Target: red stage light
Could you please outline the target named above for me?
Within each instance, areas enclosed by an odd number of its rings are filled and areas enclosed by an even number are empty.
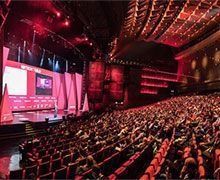
[[[94,44],[91,42],[88,44],[91,46]]]
[[[69,26],[70,23],[67,19],[64,24],[66,25],[64,26]]]
[[[61,13],[60,12],[56,12],[56,16],[59,17],[61,16]]]

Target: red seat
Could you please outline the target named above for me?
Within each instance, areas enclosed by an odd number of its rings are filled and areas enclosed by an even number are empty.
[[[53,155],[55,151],[55,150],[56,149],[52,148],[48,150],[48,154],[51,155]]]
[[[69,163],[67,170],[67,179],[73,179],[75,176],[76,169],[77,167],[77,163]]]
[[[63,150],[61,154],[63,155],[61,156],[65,156],[70,154],[71,152],[70,153],[69,149],[65,150]]]
[[[51,170],[54,171],[60,168],[61,166],[61,158],[57,158],[59,159],[56,159],[52,161]]]
[[[123,164],[122,166],[125,167],[129,166],[134,160],[130,160],[130,159],[124,163]]]
[[[37,165],[32,165],[34,166],[29,166],[24,169],[25,173],[25,179],[31,179],[31,177],[32,175],[37,176],[37,167],[38,169]]]
[[[153,166],[150,166],[146,169],[145,174],[147,174],[149,178],[150,179],[154,177],[154,173],[155,171]]]
[[[9,179],[23,179],[24,177],[24,170],[23,169],[19,169],[19,170],[10,171]]]
[[[202,152],[199,148],[198,151],[198,156],[202,156]]]
[[[162,157],[165,157],[166,155],[166,151],[162,148],[156,153],[160,153]]]
[[[50,162],[46,162],[39,165],[39,173],[37,174],[41,175],[49,173],[50,169]]]
[[[67,155],[63,157],[62,160],[62,165],[66,165],[67,166],[70,162],[71,164],[72,158],[71,159],[72,156],[71,155]]]
[[[155,171],[156,171],[159,165],[159,163],[157,159],[155,157],[151,162],[151,164],[149,165],[153,166],[154,170]]]
[[[214,170],[215,170],[220,167],[220,149],[216,149],[215,151],[214,158]]]
[[[200,165],[198,170],[199,174],[199,178],[202,179],[206,178],[205,177],[205,173],[206,175],[205,170],[205,168],[201,165]]]
[[[56,152],[56,153],[52,155],[52,160],[60,158],[61,153],[60,152]]]
[[[203,165],[203,159],[200,155],[197,159],[199,165]]]
[[[47,151],[44,149],[43,149],[39,151],[39,157],[41,157],[47,155]]]
[[[112,175],[108,176],[108,179],[111,180],[116,180],[117,178],[118,177],[114,174],[110,174]]]
[[[161,153],[157,153],[154,158],[156,158],[157,159],[160,164],[162,160],[162,156]]]
[[[39,177],[37,178],[40,179],[53,179],[53,174],[54,173],[50,172],[49,173],[42,175]]]
[[[148,174],[144,174],[140,179],[141,180],[150,180],[149,175]]]
[[[42,156],[42,157],[39,161],[39,162],[44,163],[45,162],[49,162],[51,158],[51,156],[49,155],[44,155],[46,156]]]
[[[65,167],[63,167],[55,171],[54,175],[54,179],[67,179],[67,168]]]
[[[126,168],[125,167],[122,167],[118,168],[115,172],[116,175],[119,175],[123,173],[124,170],[125,172]]]

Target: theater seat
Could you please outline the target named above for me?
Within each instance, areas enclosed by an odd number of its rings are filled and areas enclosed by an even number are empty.
[[[215,151],[214,158],[214,168],[215,170],[220,167],[220,149],[216,149]]]
[[[146,169],[145,174],[147,174],[149,178],[149,179],[154,178],[154,175],[155,171],[153,166],[150,166]]]
[[[108,176],[108,179],[111,180],[116,180],[117,178],[118,177],[114,174],[112,174]]]
[[[39,175],[41,175],[49,173],[50,169],[50,162],[46,162],[39,165]]]
[[[144,174],[140,179],[141,180],[150,180],[149,175],[148,174]]]
[[[198,156],[202,156],[202,152],[199,148],[198,152]]]
[[[54,175],[54,179],[66,179],[67,177],[66,178],[67,174],[67,168],[65,167],[63,167],[55,171]]]
[[[205,173],[206,175],[205,170],[205,168],[201,165],[200,165],[198,170],[199,174],[199,178],[201,179],[205,179]]]
[[[60,168],[61,166],[61,158],[57,158],[59,159],[56,159],[52,161],[51,170],[54,171]]]
[[[23,179],[24,177],[24,170],[23,169],[19,169],[19,170],[10,171],[10,173],[9,178],[12,179]]]
[[[162,156],[161,153],[157,153],[154,158],[158,160],[158,161],[160,164],[162,160]]]
[[[71,159],[72,161],[71,156],[72,155],[67,155],[63,157],[62,161],[62,165],[66,165],[67,166],[70,162],[71,164]]]
[[[125,167],[122,167],[118,168],[115,172],[116,175],[118,176],[123,173],[126,169]]]
[[[42,157],[39,161],[39,162],[44,163],[45,162],[49,162],[51,158],[51,156],[49,155],[44,155],[46,156],[42,156]]]
[[[29,166],[24,169],[25,173],[25,179],[31,179],[29,178],[33,175],[32,174],[35,176],[37,176],[37,168],[38,170],[37,165],[32,165],[34,166]]]
[[[45,149],[43,149],[39,151],[39,157],[45,156],[47,152]]]
[[[37,178],[39,179],[43,179],[48,180],[49,179],[53,179],[53,174],[54,173],[50,172],[49,173],[42,175],[39,177]]]
[[[150,167],[151,165],[154,169],[154,171],[156,171],[159,165],[159,163],[157,159],[153,159],[151,162]]]
[[[69,163],[69,164],[67,168],[67,179],[73,179],[75,176],[76,169],[77,167],[77,163]]]
[[[60,152],[56,152],[56,153],[52,155],[52,160],[54,160],[60,158],[60,154],[62,154]]]
[[[63,155],[61,156],[65,156],[70,154],[70,153],[69,149],[65,149],[67,150],[63,150],[61,154]]]
[[[203,159],[200,155],[197,159],[199,165],[203,165]]]

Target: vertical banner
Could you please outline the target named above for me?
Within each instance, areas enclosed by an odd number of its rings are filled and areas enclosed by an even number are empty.
[[[84,102],[82,110],[84,112],[88,112],[89,110],[88,100],[87,93],[85,95]]]
[[[82,99],[82,75],[77,73],[75,75],[76,80],[76,84],[77,96],[78,107],[77,107],[79,111],[81,109]]]
[[[5,124],[3,123],[13,121],[13,117],[12,112],[10,108],[9,102],[8,91],[7,84],[5,84],[4,92],[1,103],[0,110],[0,124]]]
[[[56,90],[54,91],[56,91],[55,95],[57,100],[58,109],[62,109],[62,110],[66,108],[66,92],[65,79],[63,75],[58,73],[54,73],[54,75],[55,79],[54,77],[55,86],[54,86]]]
[[[76,100],[76,94],[75,87],[76,89],[75,84],[76,84],[75,81],[75,74],[64,73],[66,74],[64,74],[65,78],[66,89],[67,99],[67,104],[68,102],[67,106],[69,111],[74,111],[75,113],[77,103]]]

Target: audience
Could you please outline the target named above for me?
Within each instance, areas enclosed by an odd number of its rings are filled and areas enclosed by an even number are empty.
[[[124,110],[107,111],[99,115],[95,115],[87,120],[72,121],[69,116],[69,121],[61,123],[59,126],[47,128],[47,135],[36,137],[23,143],[21,146],[25,167],[33,163],[37,163],[43,156],[39,154],[45,149],[47,150],[53,147],[55,151],[61,154],[65,151],[64,146],[68,147],[74,158],[74,162],[78,163],[76,170],[76,174],[81,175],[91,169],[92,178],[97,179],[101,179],[108,175],[103,173],[99,163],[116,153],[126,153],[126,160],[137,152],[140,152],[152,142],[154,154],[159,150],[164,139],[171,139],[175,127],[174,141],[165,162],[165,168],[162,169],[158,177],[162,179],[166,178],[179,179],[177,178],[188,179],[196,179],[199,177],[198,172],[197,149],[200,148],[207,164],[206,170],[213,169],[212,163],[213,154],[215,150],[220,148],[220,99],[218,94],[211,95],[191,96],[182,96],[173,98],[140,108]],[[184,153],[184,148],[190,147],[190,151],[187,158],[183,159]],[[96,155],[105,150],[109,152],[102,156]],[[195,135],[196,145],[192,143],[193,135]],[[81,163],[85,159],[85,164]],[[212,178],[214,176],[207,174]],[[215,175],[219,170],[217,169]],[[127,151],[123,151],[127,148]]]

